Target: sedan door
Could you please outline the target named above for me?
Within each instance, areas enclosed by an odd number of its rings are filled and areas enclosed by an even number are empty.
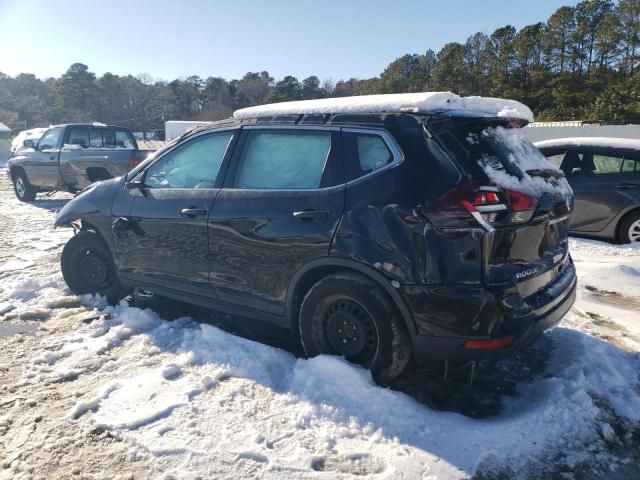
[[[311,260],[327,256],[337,226],[343,213],[345,197],[344,172],[340,161],[339,130],[326,128],[280,128],[244,127],[241,140],[233,159],[225,185],[217,197],[209,219],[209,236],[211,267],[211,283],[215,285],[219,300],[239,306],[280,316],[285,313],[285,300],[290,281],[297,270]]]
[[[204,132],[180,144],[160,157],[133,179],[127,191],[128,199],[118,201],[119,205],[130,204],[130,214],[114,218],[112,229],[119,263],[122,267],[122,274],[134,285],[157,286],[209,297],[215,297],[214,290],[209,283],[209,247],[207,235],[207,219],[222,182],[224,161],[232,150],[236,134],[233,130],[212,132]]]
[[[580,168],[573,171],[569,178],[569,182],[574,191],[575,201],[575,210],[571,220],[570,229],[574,231],[585,232],[601,232],[619,213],[633,202],[633,189],[624,185],[625,179],[621,172],[623,164],[624,155],[619,150],[595,148],[579,148]]]

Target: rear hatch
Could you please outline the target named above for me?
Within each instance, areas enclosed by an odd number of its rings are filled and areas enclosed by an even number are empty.
[[[457,219],[450,215],[450,221],[463,222],[468,226],[474,223],[486,231],[482,238],[483,264],[483,280],[488,286],[506,287],[515,285],[522,297],[528,297],[553,281],[561,272],[568,259],[568,219],[573,206],[572,192],[562,172],[545,158],[528,140],[517,122],[493,118],[450,118],[433,129],[435,137],[462,171],[464,178],[455,189],[438,202],[450,205],[461,205]]]

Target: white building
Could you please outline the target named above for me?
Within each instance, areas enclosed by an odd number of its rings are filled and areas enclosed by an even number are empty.
[[[11,129],[4,124],[0,122],[0,166],[4,166],[11,155]]]

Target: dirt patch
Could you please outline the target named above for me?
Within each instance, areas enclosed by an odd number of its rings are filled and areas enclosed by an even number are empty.
[[[624,309],[636,311],[640,311],[640,297],[624,295],[615,291],[605,290],[589,285],[585,285],[585,288],[600,302]]]

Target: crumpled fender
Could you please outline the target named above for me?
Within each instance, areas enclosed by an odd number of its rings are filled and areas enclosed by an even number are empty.
[[[116,194],[123,181],[122,177],[100,182],[96,182],[83,190],[64,206],[58,213],[54,223],[54,227],[69,226],[73,221],[96,215],[106,216],[103,218],[109,218],[111,213],[111,207]]]

